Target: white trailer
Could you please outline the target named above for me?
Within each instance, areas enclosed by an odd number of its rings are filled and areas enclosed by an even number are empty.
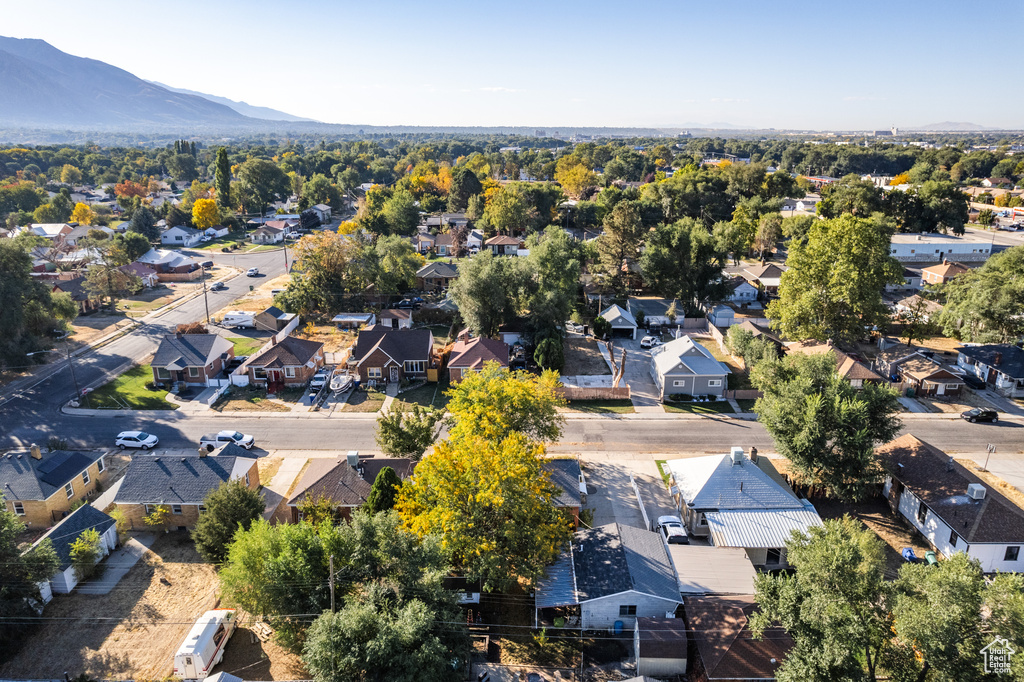
[[[239,311],[228,311],[224,316],[221,322],[221,326],[232,328],[253,328],[256,326],[255,321],[255,316],[253,312]]]
[[[174,656],[174,676],[186,680],[202,680],[208,677],[213,667],[223,659],[225,645],[236,627],[235,619],[237,614],[236,609],[219,609],[206,612],[196,621]]]

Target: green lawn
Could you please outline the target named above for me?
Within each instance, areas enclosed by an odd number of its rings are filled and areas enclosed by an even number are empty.
[[[178,409],[178,405],[167,401],[164,397],[167,393],[166,389],[148,389],[145,384],[153,382],[151,365],[140,365],[132,368],[126,372],[88,395],[88,408],[110,408],[144,410]]]
[[[569,401],[568,406],[569,410],[578,412],[595,413],[614,413],[619,414],[636,412],[630,399],[607,399],[605,400]]]
[[[415,404],[423,407],[433,407],[444,410],[449,400],[446,393],[449,387],[447,378],[438,383],[427,383],[422,386],[401,393],[396,397],[395,408],[404,411],[410,411]]]
[[[666,412],[681,413],[707,414],[730,414],[735,412],[726,400],[720,400],[713,402],[696,403],[674,402],[668,402],[664,403],[664,408]]]
[[[666,472],[665,467],[667,460],[655,460],[656,465],[661,476],[667,488],[671,487],[670,486],[670,478],[668,473]]]
[[[234,346],[234,352],[236,356],[249,356],[253,354],[268,341],[265,339],[253,339],[242,337],[228,337],[226,340],[230,341]]]
[[[736,401],[740,407],[742,412],[752,412],[756,401],[755,399],[737,399]]]
[[[365,390],[360,389],[355,391],[349,396],[346,404],[343,409],[346,412],[376,412],[380,410],[383,405],[385,394],[371,389]]]

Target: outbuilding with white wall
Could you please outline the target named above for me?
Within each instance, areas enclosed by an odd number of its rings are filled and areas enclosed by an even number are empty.
[[[79,581],[72,563],[71,547],[84,531],[91,529],[96,530],[100,539],[100,552],[98,560],[102,560],[117,544],[117,533],[114,519],[87,503],[67,516],[34,543],[28,551],[31,551],[47,540],[52,544],[58,558],[58,569],[48,580],[39,584],[44,603],[49,602],[53,593],[64,594],[69,593],[77,586]]]

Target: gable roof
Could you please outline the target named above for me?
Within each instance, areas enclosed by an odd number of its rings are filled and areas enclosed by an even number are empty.
[[[812,505],[808,501],[802,509],[760,510],[727,510],[707,513],[706,517],[714,547],[767,548],[784,548],[793,531],[806,532],[809,528],[822,525],[822,520]]]
[[[743,276],[736,275],[725,280],[725,283],[729,290],[734,292],[739,286],[746,285],[756,289]]]
[[[181,233],[186,236],[193,238],[202,236],[203,232],[193,228],[178,225],[180,226],[172,226],[163,232],[164,235],[171,233]]]
[[[952,278],[969,271],[969,268],[957,262],[945,261],[943,263],[923,268],[921,273],[928,273],[943,278]]]
[[[412,320],[412,309],[406,309],[392,308],[388,309],[382,310],[379,316],[382,319],[387,319]]]
[[[573,553],[578,600],[582,602],[632,590],[676,602],[681,602],[674,571],[668,559],[664,545],[659,534],[636,527],[614,523],[578,532],[576,539],[579,548]]]
[[[543,459],[542,466],[549,473],[551,482],[560,488],[560,492],[553,501],[553,505],[557,507],[582,507],[582,501],[580,486],[580,478],[581,472],[578,459],[572,458]]]
[[[222,482],[242,477],[250,470],[255,462],[253,458],[230,456],[173,456],[135,455],[130,462],[114,501],[118,504],[201,504],[209,492],[217,488]]]
[[[270,306],[258,314],[260,315],[267,315],[276,319],[281,320],[290,319],[294,317],[295,313],[286,313],[277,307],[275,306]]]
[[[747,268],[743,271],[748,274],[752,279],[764,282],[767,280],[778,280],[785,270],[773,263],[768,264]]]
[[[744,456],[740,464],[734,464],[730,454],[670,460],[668,464],[676,487],[685,504],[696,509],[731,510],[742,509],[758,510],[771,509],[802,509],[803,505],[793,492],[748,458]]]
[[[758,609],[752,596],[735,597],[687,597],[684,606],[688,625],[709,680],[724,679],[775,679],[778,667],[795,644],[784,628],[768,628],[761,639],[755,639],[748,629],[749,619]]]
[[[918,381],[936,379],[960,378],[944,369],[937,363],[919,353],[915,353],[890,364],[890,369],[896,369]]]
[[[945,306],[937,302],[924,298],[917,293],[896,301],[895,306],[910,309],[921,304],[921,310],[926,313],[931,314],[935,314],[941,312]]]
[[[717,361],[711,353],[688,335],[684,335],[665,344],[652,349],[651,353],[653,362],[659,374],[664,375],[671,373],[676,369],[678,365],[682,365],[681,372],[692,374],[698,376],[723,376],[732,372],[724,363]]]
[[[601,317],[611,323],[613,327],[617,325],[621,326],[626,325],[635,328],[638,326],[634,317],[629,311],[616,304],[613,304],[601,313]]]
[[[72,565],[71,552],[71,546],[84,530],[95,529],[101,536],[116,523],[113,518],[89,504],[85,504],[70,514],[48,531],[31,546],[33,550],[46,539],[50,540],[58,558],[58,571],[64,571]]]
[[[454,237],[450,234],[445,233],[443,234],[437,234],[435,244],[438,246],[454,246]]]
[[[738,324],[739,327],[749,332],[756,338],[763,337],[771,341],[780,346],[784,345],[784,344],[781,338],[769,330],[754,323],[749,320],[744,320]]]
[[[279,228],[266,224],[253,232],[254,235],[260,235],[275,236],[284,232],[285,227]]]
[[[312,459],[297,488],[297,492],[286,502],[290,506],[297,506],[307,499],[317,499],[321,497],[331,501],[335,506],[350,507],[359,506],[365,502],[372,488],[372,482],[366,480],[344,459]]]
[[[807,355],[823,355],[832,352],[836,359],[837,373],[848,380],[862,380],[882,382],[886,379],[862,363],[854,359],[834,346],[831,342],[821,343],[815,340],[792,343],[786,346],[786,351],[801,353]]]
[[[360,330],[350,356],[350,363],[357,366],[374,351],[379,349],[400,364],[406,360],[428,360],[432,349],[432,332],[428,329],[395,329],[378,325]]]
[[[153,367],[163,367],[180,370],[192,366],[204,366],[223,353],[233,351],[233,344],[220,336],[213,334],[170,334],[164,336],[156,353],[151,363]]]
[[[480,369],[485,363],[493,361],[498,363],[503,367],[507,367],[509,363],[509,350],[508,345],[501,341],[483,337],[477,337],[467,342],[459,340],[453,345],[448,367]]]
[[[71,296],[72,300],[79,301],[89,300],[96,297],[90,295],[84,288],[85,277],[78,276],[70,279],[56,280],[52,280],[53,289],[67,293]]]
[[[519,245],[520,240],[506,235],[498,235],[486,240],[484,243],[485,246],[506,246]]]
[[[1024,378],[1024,349],[1010,344],[990,344],[988,345],[968,346],[957,348],[958,352],[966,357],[979,363],[985,365],[1016,379]]]
[[[103,457],[102,453],[92,452],[68,451],[41,452],[41,459],[37,460],[32,457],[30,451],[12,451],[0,456],[0,497],[13,501],[19,500],[40,501],[48,498],[86,470],[94,462]]]
[[[262,354],[249,361],[248,366],[253,367],[274,368],[290,366],[295,367],[305,365],[313,359],[316,354],[322,351],[324,343],[289,336],[283,339]]]
[[[422,278],[428,278],[432,277],[437,278],[441,277],[446,278],[454,278],[458,276],[458,271],[455,265],[441,261],[436,261],[427,264],[421,268],[416,272],[416,276]]]
[[[900,481],[948,526],[969,543],[1024,542],[1024,511],[968,469],[940,450],[909,433],[876,449],[875,454],[892,477]],[[983,500],[976,501],[967,496],[968,484],[982,484],[987,491]]]

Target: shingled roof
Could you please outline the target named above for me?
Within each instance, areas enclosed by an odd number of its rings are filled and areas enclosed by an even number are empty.
[[[28,500],[39,501],[47,499],[84,471],[94,462],[102,457],[102,453],[92,452],[66,451],[42,452],[39,460],[32,458],[29,451],[13,451],[0,456],[0,496],[8,500]]]
[[[614,523],[578,532],[576,538],[580,548],[573,553],[578,601],[582,602],[632,590],[676,602],[681,601],[674,569],[669,562],[665,548],[659,534],[639,528]]]
[[[416,272],[416,276],[420,278],[454,278],[458,276],[458,271],[456,266],[450,263],[439,261],[435,261],[425,265]]]
[[[549,472],[551,482],[560,488],[560,492],[553,501],[553,505],[557,507],[582,507],[582,501],[579,482],[581,473],[578,459],[571,458],[553,458],[543,460],[542,467]]]
[[[350,364],[357,365],[371,353],[378,348],[400,364],[406,360],[425,360],[429,358],[432,347],[432,332],[428,329],[395,329],[378,325],[360,331],[351,353]]]
[[[130,463],[114,500],[116,504],[201,504],[209,492],[219,487],[222,482],[243,477],[252,467],[254,459],[234,456],[209,456],[203,457],[195,455],[182,457],[145,455],[135,455]]]
[[[33,549],[45,540],[50,539],[59,561],[58,570],[63,571],[72,566],[71,551],[71,546],[84,530],[94,529],[102,536],[107,530],[115,524],[114,519],[91,505],[86,504],[73,512],[58,523],[32,545]]]
[[[344,459],[312,459],[297,489],[297,493],[287,502],[288,506],[297,506],[308,499],[317,499],[322,497],[332,502],[335,507],[357,507],[365,502],[371,490],[372,482],[365,479]]]
[[[460,340],[453,345],[450,359],[448,363],[448,367],[479,369],[487,362],[496,362],[503,367],[507,367],[509,363],[509,350],[508,345],[501,341],[483,337],[478,337],[466,342]]]
[[[323,350],[324,343],[292,337],[286,337],[263,353],[249,362],[248,367],[270,368],[303,366],[310,362],[316,354]]]
[[[758,610],[752,596],[737,597],[687,597],[684,606],[687,622],[708,680],[728,679],[761,680],[775,680],[778,667],[795,644],[783,628],[767,628],[761,639],[755,639],[748,628],[749,618]]]
[[[233,351],[233,344],[220,336],[213,334],[187,334],[181,335],[171,334],[164,336],[156,353],[151,363],[152,367],[161,367],[178,370],[193,366],[205,366],[221,354]]]
[[[876,455],[893,478],[898,480],[947,525],[969,543],[993,543],[1024,542],[1024,511],[968,469],[940,450],[909,433],[876,449]],[[981,484],[987,489],[983,500],[973,500],[967,494],[968,484]]]

